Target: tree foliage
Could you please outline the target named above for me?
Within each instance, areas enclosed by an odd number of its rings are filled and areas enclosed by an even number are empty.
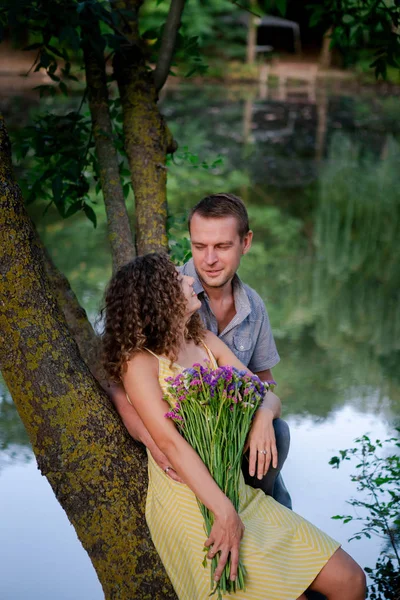
[[[388,66],[394,67],[397,71],[400,67],[400,0],[342,0],[338,2],[334,0],[322,0],[321,2],[310,4],[311,16],[310,22],[315,25],[323,23],[326,29],[331,31],[331,45],[339,48],[345,55],[356,49],[369,48],[373,53],[373,59],[370,66],[374,68],[376,77],[386,77]]]
[[[366,538],[371,540],[371,535],[385,539],[386,545],[382,551],[374,569],[367,567],[366,570],[372,581],[368,596],[372,600],[398,600],[400,591],[400,456],[399,452],[400,444],[399,438],[395,437],[384,440],[371,440],[368,435],[364,435],[355,440],[355,447],[341,451],[339,456],[332,457],[330,464],[337,469],[345,461],[356,461],[356,473],[351,476],[352,481],[356,483],[360,497],[350,499],[349,504],[357,509],[357,516],[349,515],[337,515],[333,518],[347,523],[353,521],[361,521],[362,528],[348,540]]]

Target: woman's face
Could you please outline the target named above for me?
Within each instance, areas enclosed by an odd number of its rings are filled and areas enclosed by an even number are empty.
[[[195,312],[201,307],[201,302],[198,298],[193,289],[194,280],[192,277],[184,275],[180,275],[180,280],[182,288],[183,293],[187,302],[187,314],[191,316]]]

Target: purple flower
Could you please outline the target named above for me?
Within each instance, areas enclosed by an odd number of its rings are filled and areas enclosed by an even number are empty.
[[[182,421],[184,420],[182,416],[173,411],[172,411],[165,413],[164,417],[167,418],[169,418],[176,421]]]
[[[197,370],[194,368],[189,368],[185,369],[186,373],[189,373],[191,375],[197,375]]]

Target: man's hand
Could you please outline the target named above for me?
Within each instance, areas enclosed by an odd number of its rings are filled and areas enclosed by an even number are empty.
[[[273,425],[274,413],[268,408],[261,406],[257,411],[254,418],[253,423],[248,436],[244,451],[250,448],[249,463],[249,473],[251,477],[256,474],[258,479],[262,479],[266,474],[271,464],[275,469],[278,464],[278,455],[276,445],[275,434]]]
[[[165,472],[166,472],[169,477],[175,481],[180,483],[184,483],[183,481],[176,472],[171,466],[166,456],[154,443],[148,448],[153,458],[159,467]]]

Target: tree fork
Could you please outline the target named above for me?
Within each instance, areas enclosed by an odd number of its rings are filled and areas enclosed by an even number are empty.
[[[20,190],[13,180],[10,146],[3,119],[0,115],[0,362],[3,376],[27,431],[41,472],[47,477],[56,496],[74,527],[96,570],[107,600],[162,600],[177,599],[150,539],[144,516],[147,476],[144,457],[124,428],[108,400],[82,360],[50,289],[44,272],[40,249],[35,242],[35,235],[23,205]]]
[[[89,105],[91,114],[96,153],[100,170],[100,179],[107,216],[108,234],[112,255],[113,271],[117,270],[121,266],[134,258],[135,250],[119,172],[118,157],[113,138],[113,131],[109,107],[109,100],[103,50],[103,42],[98,21],[90,17],[89,8],[82,12],[82,28],[84,57]]]

